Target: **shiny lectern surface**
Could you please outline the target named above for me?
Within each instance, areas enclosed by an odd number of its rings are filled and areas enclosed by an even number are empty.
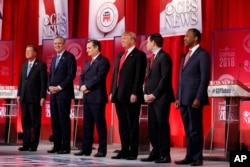
[[[225,134],[224,139],[225,144],[224,153],[225,157],[228,158],[228,153],[229,151],[240,150],[240,142],[239,113],[239,104],[241,98],[249,98],[250,96],[250,89],[241,82],[236,80],[225,80],[223,81],[210,81],[210,83],[208,87],[208,96],[212,98],[217,98],[224,99],[225,103],[224,105],[225,111],[225,115],[223,120],[225,124],[225,128],[223,132],[220,132]],[[217,113],[216,113],[213,108],[212,115],[212,131],[210,149],[211,150],[213,149],[213,145],[214,139],[216,136],[214,135],[215,129],[216,131],[215,122],[219,120],[215,118],[214,119],[214,114],[216,118]],[[219,108],[221,107],[217,107],[215,108]]]

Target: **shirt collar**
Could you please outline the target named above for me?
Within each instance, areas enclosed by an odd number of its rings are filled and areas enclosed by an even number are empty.
[[[31,64],[33,66],[34,63],[36,59],[32,60],[34,61],[28,61],[28,64]]]
[[[198,49],[200,45],[198,44],[193,47],[189,49],[192,51],[190,56]]]
[[[156,56],[161,49],[162,48],[158,48],[152,53]]]
[[[92,60],[95,60],[100,54],[99,52],[96,56],[92,57]]]
[[[127,55],[131,54],[129,53],[133,51],[132,50],[136,47],[134,46],[133,46],[128,49],[126,50],[128,51]]]
[[[57,53],[57,57],[59,54],[60,58],[61,58],[61,57],[65,51],[64,49],[61,53]]]

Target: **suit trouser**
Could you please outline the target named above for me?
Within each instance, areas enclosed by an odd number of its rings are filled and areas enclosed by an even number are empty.
[[[116,110],[119,122],[119,131],[121,142],[121,153],[125,155],[134,156],[138,156],[139,136],[139,120],[140,108],[141,104],[139,103],[124,103],[118,102],[114,105],[116,106]]]
[[[87,153],[91,153],[92,151],[93,140],[94,134],[94,125],[96,125],[96,127],[98,135],[98,144],[99,142],[98,152],[100,152],[106,154],[107,152],[107,130],[105,114],[105,110],[106,104],[86,104],[85,102],[84,107],[84,115],[83,134],[83,141],[82,150]]]
[[[22,103],[22,120],[23,138],[23,147],[30,148],[37,148],[39,143],[40,138],[41,120],[41,107],[39,102],[37,103]]]
[[[186,157],[184,157],[188,160],[202,160],[203,158],[203,131],[202,110],[203,106],[199,108],[193,108],[190,106],[181,106],[180,108],[186,136],[187,140],[187,148]]]
[[[153,148],[152,152],[156,152],[154,153],[159,154],[162,156],[165,156],[170,153],[170,130],[169,119],[170,107],[170,103],[167,102],[162,104],[154,103],[148,105],[148,128],[149,138]]]
[[[52,129],[54,140],[54,149],[57,150],[70,150],[70,133],[71,135],[70,113],[71,99],[58,99],[55,97],[56,98],[51,98],[50,102],[51,116],[52,125]]]

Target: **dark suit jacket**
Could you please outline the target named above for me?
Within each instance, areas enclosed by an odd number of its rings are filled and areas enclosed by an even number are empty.
[[[34,63],[28,76],[27,78],[27,73],[28,61],[22,64],[20,80],[19,81],[18,91],[17,95],[21,97],[20,98],[21,102],[38,103],[39,103],[41,98],[45,98],[46,97],[47,79],[47,71],[46,64],[43,62],[37,59],[36,59]]]
[[[146,64],[147,64],[146,60],[146,56],[144,52],[141,51],[136,48],[134,48],[127,57],[120,71],[119,80],[119,91],[117,91],[117,87],[116,85],[120,59],[124,53],[125,52],[121,52],[118,56],[115,63],[112,81],[111,86],[112,102],[116,103],[119,99],[119,101],[129,103],[131,94],[133,94],[137,95],[138,102],[142,103],[144,102],[143,93],[143,84],[145,76]]]
[[[110,66],[109,60],[100,54],[94,61],[91,66],[90,63],[92,61],[87,62],[85,66],[84,70],[80,77],[80,88],[82,85],[86,85],[87,89],[91,91],[90,92],[86,94],[84,94],[84,103],[94,103],[96,104],[105,103],[108,101],[106,85],[106,79]]]
[[[153,67],[149,70],[148,75],[146,81],[146,85],[144,91],[145,94],[152,94],[156,97],[155,102],[165,103],[166,102],[173,102],[174,100],[174,94],[172,84],[172,61],[170,57],[166,52],[161,49],[157,54],[154,60]]]
[[[194,99],[199,99],[202,105],[208,104],[208,97],[207,90],[209,82],[210,76],[210,57],[209,53],[205,50],[203,48],[199,47],[192,55],[191,57],[184,68],[183,67],[182,69],[186,54],[184,55],[182,59],[180,72],[179,83],[177,94],[177,99],[179,99],[181,105],[192,105]]]
[[[53,57],[49,75],[48,80],[48,86],[56,86],[60,85],[60,86],[62,89],[57,95],[58,98],[74,98],[74,88],[73,81],[76,75],[76,62],[75,57],[72,53],[65,51],[64,52],[62,55],[58,65],[56,69],[55,68],[56,57]],[[50,98],[53,98],[54,96],[52,93]]]

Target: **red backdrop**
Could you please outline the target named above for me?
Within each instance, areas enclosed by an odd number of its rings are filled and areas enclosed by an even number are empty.
[[[5,40],[14,40],[14,55],[15,59],[14,66],[14,84],[17,84],[21,64],[25,59],[25,48],[27,44],[38,44],[38,0],[4,0],[2,39]],[[246,27],[250,27],[250,22],[249,18],[250,10],[249,11],[250,1],[245,0],[229,1],[207,0],[202,0],[202,7],[203,29],[201,45],[208,50],[212,55],[212,32],[217,29],[239,28]],[[125,5],[125,15],[126,19],[125,26],[126,30],[133,31],[139,34],[146,34],[159,32],[159,23],[160,1],[150,0],[140,0],[136,1],[132,0],[126,0]],[[89,1],[81,0],[76,0],[72,1],[69,1],[69,38],[88,38],[88,12]],[[165,37],[164,49],[169,52],[173,60],[173,83],[175,91],[178,80],[178,74],[181,55],[186,49],[183,43],[183,36],[179,36],[175,37]],[[172,142],[174,146],[183,146],[183,139],[184,133],[179,112],[172,106],[170,118]],[[113,54],[113,40],[106,41],[102,41],[102,45],[103,49],[102,53],[112,60]],[[209,132],[211,123],[211,107],[209,106],[205,108],[204,117],[204,125],[205,135],[207,136]],[[110,102],[107,107],[109,113],[111,109]],[[108,77],[108,83],[110,82],[111,74],[111,70]],[[40,55],[42,50],[40,45]]]

